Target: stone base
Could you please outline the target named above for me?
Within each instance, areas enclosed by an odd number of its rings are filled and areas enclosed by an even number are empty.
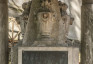
[[[64,52],[64,51],[68,52],[67,57],[68,55],[68,60],[65,61],[68,61],[68,64],[79,64],[79,46],[72,45],[70,46],[66,46],[58,44],[52,45],[53,46],[49,45],[45,45],[43,46],[39,44],[34,45],[30,46],[22,46],[22,44],[18,44],[17,46],[13,47],[11,52],[12,54],[11,53],[11,58],[12,62],[11,60],[12,64],[22,64],[22,52],[25,51],[23,52],[27,51],[31,52],[35,51],[39,52],[39,51],[43,52],[41,51],[47,51],[45,52],[49,51],[54,52],[52,51],[60,52]],[[68,42],[67,45],[69,45]],[[43,43],[42,41],[41,44]],[[76,45],[77,45],[77,44],[76,43]],[[63,60],[64,60],[64,59],[63,58]]]
[[[39,51],[37,52],[42,51],[57,51],[55,52],[64,51],[62,52],[67,51],[68,53],[68,64],[79,64],[79,48],[67,47],[19,47],[18,50],[18,64],[22,64],[22,52],[25,51],[23,52],[28,51],[34,52],[32,51]],[[64,59],[64,58],[63,57],[63,59]]]

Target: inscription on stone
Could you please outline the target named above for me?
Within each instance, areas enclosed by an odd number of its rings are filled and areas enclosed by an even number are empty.
[[[66,51],[24,51],[22,54],[22,58],[23,56],[22,60],[22,64],[68,64],[68,52]]]

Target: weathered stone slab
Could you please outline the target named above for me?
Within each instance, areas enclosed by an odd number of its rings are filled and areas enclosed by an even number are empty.
[[[68,64],[68,51],[23,51],[22,54],[22,64]]]

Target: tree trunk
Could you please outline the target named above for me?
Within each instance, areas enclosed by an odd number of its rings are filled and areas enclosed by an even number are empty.
[[[82,38],[81,41],[82,39],[81,48],[81,64],[93,64],[93,0],[83,0],[82,11]]]
[[[0,0],[0,64],[8,64],[8,52],[7,54],[8,50],[6,49],[8,49],[7,45],[8,47],[7,43],[8,45],[8,13],[7,0]]]

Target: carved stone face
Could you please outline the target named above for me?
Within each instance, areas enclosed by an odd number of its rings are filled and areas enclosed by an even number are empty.
[[[40,35],[46,37],[50,37],[51,36],[51,32],[53,27],[54,22],[53,21],[53,17],[52,16],[53,14],[49,12],[41,12],[39,13],[38,14],[38,20],[37,24],[39,32]]]

